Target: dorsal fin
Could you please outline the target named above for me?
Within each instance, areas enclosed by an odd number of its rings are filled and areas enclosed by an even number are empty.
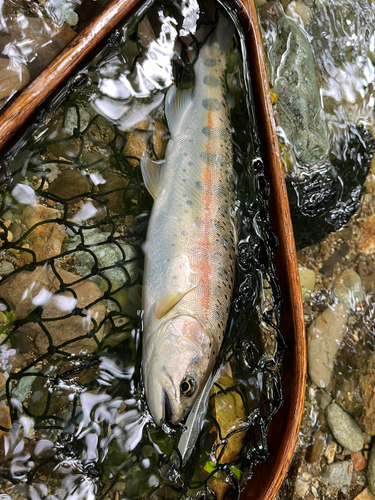
[[[182,298],[196,287],[195,287],[185,292],[178,292],[170,294],[157,301],[155,307],[155,315],[157,319],[160,319],[168,313],[173,307],[179,303]]]
[[[166,96],[165,103],[165,113],[171,135],[175,132],[181,122],[184,114],[187,110],[193,101],[193,87],[187,90],[183,90],[177,89],[175,85],[172,85],[169,89]]]
[[[155,200],[159,195],[162,189],[163,182],[162,179],[164,175],[165,169],[165,164],[164,160],[156,162],[152,160],[148,155],[144,154],[141,159],[140,165],[143,179],[145,185],[147,189],[151,195]]]

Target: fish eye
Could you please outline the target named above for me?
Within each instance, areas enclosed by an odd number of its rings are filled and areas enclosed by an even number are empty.
[[[197,385],[195,380],[191,377],[185,377],[182,381],[180,385],[180,387],[181,395],[184,396],[189,397],[193,395],[196,389]]]

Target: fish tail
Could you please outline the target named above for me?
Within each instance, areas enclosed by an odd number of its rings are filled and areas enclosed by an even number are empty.
[[[219,11],[218,15],[219,17],[217,25],[215,30],[210,38],[210,44],[218,46],[221,52],[225,53],[229,52],[233,38],[234,32],[234,26],[233,22],[229,18]]]

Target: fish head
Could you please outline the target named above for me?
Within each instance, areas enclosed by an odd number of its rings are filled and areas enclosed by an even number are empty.
[[[146,397],[149,408],[156,424],[160,425],[167,416],[173,424],[177,424],[184,418],[191,408],[202,390],[213,368],[216,359],[215,352],[216,345],[212,348],[212,341],[203,326],[197,319],[187,316],[179,316],[172,319],[159,331],[160,341],[156,343],[152,353],[143,369]]]

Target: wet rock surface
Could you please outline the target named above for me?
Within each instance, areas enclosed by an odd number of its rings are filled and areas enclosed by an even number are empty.
[[[343,462],[338,462],[328,465],[322,477],[333,487],[339,489],[344,486],[348,486],[351,484],[353,467],[351,461],[341,461]]]
[[[68,353],[91,352],[97,348],[103,334],[100,324],[105,315],[104,303],[97,300],[103,297],[97,285],[89,281],[85,282],[79,282],[80,277],[58,268],[56,275],[51,266],[39,267],[34,272],[22,271],[0,284],[0,296],[15,313],[17,320],[23,320],[17,330],[18,335],[26,336],[34,341],[37,351],[41,354],[46,353],[51,347],[55,353],[56,348]],[[61,280],[67,284],[67,291],[56,293],[61,291]],[[92,331],[93,335],[87,336]]]
[[[317,385],[321,387],[325,387],[329,384],[333,367],[333,361],[346,332],[346,325],[348,317],[348,310],[345,305],[338,303],[330,306],[321,313],[311,325],[308,330],[307,336],[308,352],[308,369],[311,380]]]
[[[326,409],[327,421],[333,435],[339,444],[350,451],[355,452],[362,450],[364,442],[363,439],[363,434],[359,426],[351,416],[343,410],[335,403],[333,403]]]

